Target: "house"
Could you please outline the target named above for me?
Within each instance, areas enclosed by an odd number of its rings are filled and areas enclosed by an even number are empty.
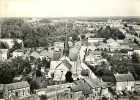
[[[99,44],[99,46],[97,46],[97,49],[101,50],[105,50],[108,51],[109,49],[107,44],[102,42],[102,43]]]
[[[98,63],[98,61],[99,63],[102,58],[101,53],[100,51],[92,51],[88,50],[86,55],[85,58],[85,62],[87,62],[93,65],[97,65]]]
[[[139,95],[140,93],[140,81],[136,81],[135,84],[135,90]]]
[[[108,47],[110,50],[111,51],[120,50],[120,44],[116,41],[113,39],[108,39],[107,42]]]
[[[22,57],[24,55],[24,51],[20,49],[13,51],[13,58],[20,57]]]
[[[1,87],[0,92],[1,90],[3,91],[1,92],[0,93],[0,96],[3,96],[1,97],[6,99],[13,98],[18,98],[23,97],[21,98],[25,97],[30,96],[30,86],[27,81],[24,81],[15,83],[7,84],[2,84],[0,85]]]
[[[44,58],[48,58],[49,56],[49,54],[47,50],[42,50],[40,53],[40,59]]]
[[[88,38],[88,44],[92,46],[95,45],[96,45],[104,41],[104,38]]]
[[[54,49],[64,49],[64,43],[62,42],[54,42]]]
[[[39,52],[35,51],[34,51],[29,55],[32,57],[36,58],[36,59],[40,58],[40,56]]]
[[[93,79],[95,80],[89,78],[85,78],[85,80],[91,87],[94,94],[94,96],[105,96],[109,98],[113,95],[112,94],[109,90],[110,85],[109,87],[105,82],[103,82],[97,79]]]
[[[74,92],[82,91],[83,94],[86,95],[92,94],[94,96],[103,96],[103,95],[107,97],[111,97],[113,95],[109,92],[107,84],[99,81],[98,79],[93,79],[95,80],[88,78],[84,78],[76,81],[75,82],[75,86],[71,87],[71,90]]]
[[[88,95],[93,93],[93,92],[91,88],[88,84],[89,83],[86,83],[83,79],[79,79],[81,80],[78,80],[74,82],[75,84],[75,85],[71,87],[71,91],[74,92],[82,91],[83,95]]]
[[[8,49],[0,49],[0,60],[3,61],[7,60]]]
[[[23,48],[23,40],[19,39],[14,39],[2,38],[4,39],[0,39],[1,42],[3,42],[7,43],[9,48],[12,48],[14,46],[15,42],[15,41],[20,44],[21,44]]]
[[[134,91],[135,81],[134,77],[133,76],[129,71],[127,74],[116,74],[114,75],[116,80],[116,91],[125,91],[123,90],[130,91]]]

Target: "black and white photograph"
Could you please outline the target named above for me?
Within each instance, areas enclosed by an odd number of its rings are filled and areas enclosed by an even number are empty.
[[[0,0],[0,100],[140,100],[140,7],[140,0]]]

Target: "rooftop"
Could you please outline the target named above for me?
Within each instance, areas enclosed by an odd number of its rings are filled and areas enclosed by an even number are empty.
[[[122,82],[131,81],[135,81],[135,80],[132,74],[130,73],[126,74],[116,74],[114,75],[116,80],[116,82]]]

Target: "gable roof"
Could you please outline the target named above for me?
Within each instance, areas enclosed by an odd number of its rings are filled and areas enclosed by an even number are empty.
[[[48,51],[46,50],[42,50],[40,53],[41,56],[48,56]]]
[[[104,88],[107,87],[107,84],[103,82],[101,82],[97,79],[91,80],[93,79],[88,78],[84,78],[84,79],[88,84],[88,86],[89,84],[91,88],[102,87]]]
[[[35,51],[31,53],[30,56],[34,57],[35,58],[40,58],[40,56],[38,52]]]
[[[71,69],[72,65],[70,64],[68,60],[64,59],[63,61],[62,59],[62,63],[69,69]]]
[[[8,49],[0,49],[0,54],[6,54],[8,51]]]
[[[14,90],[23,88],[28,87],[30,87],[29,83],[26,81],[21,81],[23,82],[18,82],[9,84],[5,84],[5,90]]]
[[[115,74],[115,75],[116,82],[122,82],[131,81],[135,81],[135,80],[132,74],[130,73],[126,74]]]
[[[92,91],[89,85],[83,80],[77,80],[79,81],[75,81],[75,83],[76,85],[72,87],[71,88],[73,92],[76,92],[81,91],[85,94],[91,94],[92,92]]]
[[[57,61],[51,61],[51,65],[52,67],[53,65],[54,69],[56,69],[62,64],[63,64],[69,69],[71,69],[72,66],[68,60],[64,59],[65,60]],[[55,66],[56,67],[54,67],[54,66]]]

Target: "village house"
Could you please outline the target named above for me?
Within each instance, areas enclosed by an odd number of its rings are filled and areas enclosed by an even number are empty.
[[[8,49],[0,49],[0,60],[3,61],[7,60]]]
[[[54,42],[54,49],[59,49],[57,50],[61,49],[64,49],[64,43],[62,42]]]
[[[138,94],[140,94],[140,81],[136,81],[135,84],[135,92]]]
[[[40,57],[40,56],[39,52],[35,51],[34,51],[30,53],[30,56],[36,59],[39,59]]]
[[[54,42],[54,50],[58,51],[59,50],[63,50],[64,48],[64,43],[62,42]],[[69,47],[72,47],[73,45],[74,44],[70,41],[68,41]]]
[[[108,45],[105,43],[103,42],[99,44],[96,48],[100,50],[109,51]]]
[[[94,37],[95,33],[91,33],[89,32],[85,34],[85,37],[88,38]]]
[[[8,44],[9,49],[13,47],[15,43],[15,41],[20,44],[21,44],[23,48],[23,40],[19,39],[14,39],[2,38],[4,39],[0,39],[1,42],[4,42]]]
[[[40,53],[40,59],[46,58],[47,59],[48,59],[50,55],[49,54],[47,50],[42,50]]]
[[[86,55],[85,56],[85,62],[90,63],[88,64],[96,65],[103,59],[101,55],[101,52],[99,51],[94,51],[88,50]]]
[[[30,84],[29,86],[28,82],[24,81],[15,83],[7,84],[1,84],[0,86],[1,86],[0,90],[1,88],[0,93],[1,98],[9,99],[12,98],[18,98],[23,97],[21,98],[25,97],[30,96]]]
[[[104,41],[104,38],[88,38],[88,40],[87,40],[89,45],[94,46],[94,45],[98,45],[100,43]]]
[[[109,98],[113,95],[112,94],[108,89],[108,87],[106,83],[102,82],[101,82],[97,79],[93,79],[95,80],[88,78],[84,78],[76,81],[75,82],[76,85],[72,87],[71,87],[73,92],[75,92],[82,91],[83,95],[88,95],[93,94],[91,95],[95,97],[96,96],[105,96]]]
[[[139,48],[134,48],[133,53],[139,54],[137,55],[140,56],[140,48],[138,47]]]
[[[107,97],[111,97],[111,93],[109,92],[108,87],[106,83],[102,82],[99,80],[98,79],[92,80],[88,78],[83,79],[88,83],[89,86],[90,84],[90,88],[91,87],[94,94],[94,96],[98,96],[103,95],[101,96],[105,95]]]
[[[110,51],[120,50],[120,44],[116,41],[113,39],[108,39],[107,42],[108,47]]]
[[[13,52],[13,58],[20,57],[22,57],[24,54],[24,50],[18,49],[14,51]]]
[[[133,76],[129,71],[128,74],[116,74],[114,75],[116,80],[116,91],[134,91],[135,81],[135,80]]]

